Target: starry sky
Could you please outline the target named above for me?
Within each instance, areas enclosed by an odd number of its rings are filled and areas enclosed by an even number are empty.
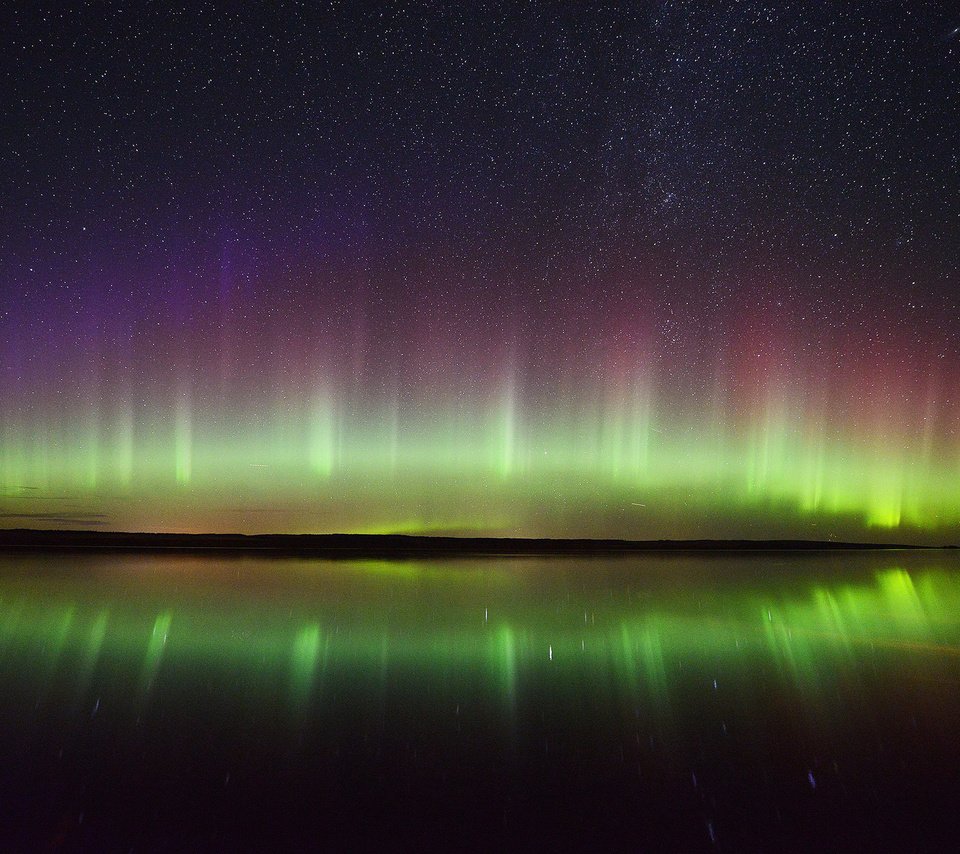
[[[515,535],[661,537],[797,537],[952,542],[960,537],[960,14],[947,3],[784,3],[145,3],[9,4],[2,14],[0,175],[0,525],[196,531],[393,531]]]

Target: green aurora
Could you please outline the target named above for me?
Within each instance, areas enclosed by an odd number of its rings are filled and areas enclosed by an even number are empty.
[[[549,418],[524,417],[509,401],[484,420],[445,409],[404,419],[398,410],[349,414],[328,403],[307,413],[264,420],[240,416],[231,421],[178,407],[173,420],[136,423],[131,418],[95,419],[81,430],[74,419],[61,425],[5,423],[0,448],[0,504],[8,525],[31,527],[99,525],[116,530],[243,532],[440,532],[519,536],[614,536],[631,538],[744,537],[950,542],[960,529],[960,458],[932,436],[902,437],[892,430],[841,438],[822,421],[773,410],[745,425],[730,424],[713,412],[699,419],[661,416],[641,403],[572,411]]]

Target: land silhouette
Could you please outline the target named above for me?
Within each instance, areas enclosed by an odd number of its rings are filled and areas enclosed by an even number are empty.
[[[717,539],[659,540],[465,537],[388,534],[198,534],[24,529],[0,529],[0,551],[65,551],[217,553],[355,558],[562,555],[618,555],[665,552],[808,552],[954,548],[952,546],[776,539],[755,540],[741,539],[721,540]]]

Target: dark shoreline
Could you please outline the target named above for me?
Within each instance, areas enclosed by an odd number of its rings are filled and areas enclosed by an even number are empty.
[[[182,534],[16,529],[0,530],[0,551],[56,551],[217,553],[361,558],[560,555],[624,555],[643,553],[705,552],[731,553],[953,549],[953,546],[793,540],[653,540],[510,538],[428,536],[389,534]]]

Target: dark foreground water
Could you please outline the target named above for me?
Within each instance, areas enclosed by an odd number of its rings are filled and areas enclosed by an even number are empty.
[[[438,849],[695,850],[957,850],[960,795],[960,564],[945,554],[889,552],[859,555],[440,561],[387,563],[163,557],[0,557],[0,849],[117,851]]]

